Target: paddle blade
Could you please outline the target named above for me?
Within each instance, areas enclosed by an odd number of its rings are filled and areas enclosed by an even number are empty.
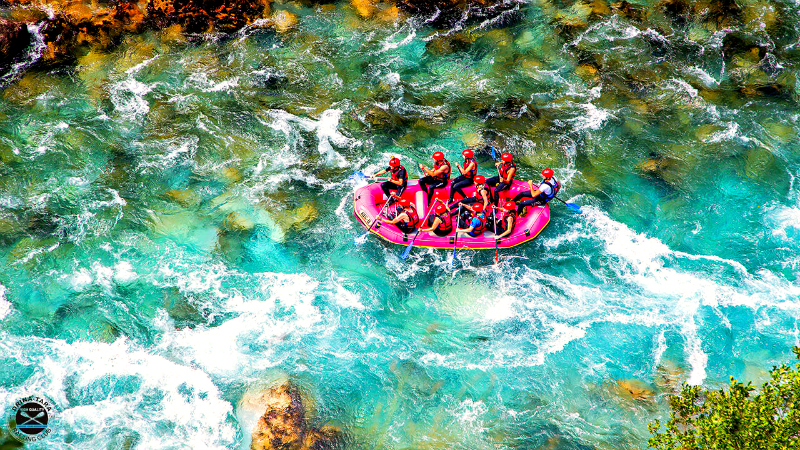
[[[582,212],[581,208],[577,204],[568,202],[565,202],[566,206],[571,210],[576,213],[581,214]]]
[[[364,174],[360,171],[356,172],[350,177],[353,179],[357,181],[362,181],[366,179],[367,178],[365,174]]]
[[[493,160],[496,160],[496,152],[494,146],[491,146],[491,155]]]
[[[408,244],[408,245],[405,249],[401,255],[401,259],[405,259],[408,257],[413,246],[413,240],[412,242]]]
[[[494,261],[494,264],[498,264],[499,260],[499,252],[497,248],[496,249]]]

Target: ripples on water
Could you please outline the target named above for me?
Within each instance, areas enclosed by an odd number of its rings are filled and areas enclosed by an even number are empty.
[[[361,21],[345,3],[314,10],[293,4],[273,5],[299,14],[298,30],[283,34],[252,28],[230,37],[181,37],[166,32],[129,37],[112,52],[87,51],[73,68],[21,73],[3,89],[0,104],[0,334],[0,400],[6,406],[23,392],[47,393],[63,409],[49,448],[238,448],[247,445],[250,428],[241,425],[235,406],[248,388],[289,375],[315,398],[318,418],[345,429],[351,448],[643,448],[647,422],[666,413],[664,397],[681,380],[718,386],[732,376],[760,382],[770,366],[789,360],[789,346],[798,343],[800,208],[798,141],[798,5],[748,2],[736,28],[667,16],[660,8],[641,22],[616,13],[594,17],[585,6],[543,2],[523,5],[517,17],[441,32],[414,22]],[[552,222],[537,241],[503,253],[500,266],[491,266],[492,255],[461,250],[452,266],[445,252],[416,248],[407,262],[399,260],[400,249],[375,240],[353,244],[361,231],[350,214],[351,173],[376,171],[391,154],[403,155],[409,168],[441,149],[454,161],[463,147],[492,141],[515,152],[526,178],[551,165],[566,184],[564,196],[587,206],[579,217],[556,205]],[[645,391],[642,399],[633,399],[616,380],[627,380]],[[486,153],[479,159],[484,172],[493,167]],[[571,27],[572,20],[589,20],[587,27]]]

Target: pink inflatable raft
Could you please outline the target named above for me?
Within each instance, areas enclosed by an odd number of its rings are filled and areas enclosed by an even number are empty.
[[[529,208],[527,215],[518,219],[515,227],[511,234],[501,239],[497,246],[503,248],[516,246],[536,238],[550,221],[550,208],[546,205]],[[380,183],[374,183],[355,190],[354,195],[354,214],[365,229],[371,226],[387,200],[380,187]],[[459,233],[457,247],[461,249],[495,249],[495,238],[490,222],[482,237],[471,237],[464,233]],[[369,231],[392,243],[399,244],[409,244],[414,237],[416,230],[409,234],[402,233],[396,226],[378,221]],[[408,180],[408,187],[402,197],[413,200],[421,222],[428,214],[426,193],[421,191],[416,180]],[[421,232],[413,245],[420,247],[443,248],[452,248],[454,244],[455,232],[443,237],[427,232]],[[500,194],[500,204],[514,197],[520,192],[528,190],[527,182],[515,180],[510,188]],[[449,193],[449,186],[435,191],[435,197],[447,200]],[[463,189],[468,197],[475,196],[475,185]]]

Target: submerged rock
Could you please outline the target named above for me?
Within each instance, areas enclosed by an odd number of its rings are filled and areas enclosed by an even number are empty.
[[[343,440],[341,431],[335,427],[325,426],[318,428],[310,424],[307,418],[307,407],[299,389],[288,380],[280,385],[269,389],[265,392],[243,399],[241,409],[260,407],[264,408],[263,412],[251,434],[251,450],[323,450],[340,448]]]
[[[655,398],[655,394],[650,385],[640,380],[634,379],[628,379],[626,380],[615,380],[616,391],[624,397],[629,397],[635,400],[642,400],[651,401]]]
[[[280,33],[285,33],[295,28],[298,22],[297,16],[290,12],[284,10],[280,10],[275,12],[272,17],[272,22],[275,29]]]

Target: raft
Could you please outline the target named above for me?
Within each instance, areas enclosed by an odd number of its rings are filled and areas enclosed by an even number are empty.
[[[529,208],[526,217],[518,217],[516,225],[511,234],[501,239],[497,244],[497,248],[507,248],[516,246],[535,239],[550,221],[550,211],[548,205]],[[359,188],[354,192],[353,201],[354,215],[366,230],[373,224],[387,200],[380,187],[381,183],[377,182]],[[464,233],[459,233],[457,244],[458,249],[494,249],[496,239],[490,222],[482,236],[472,237]],[[417,231],[407,234],[401,231],[394,225],[377,221],[370,231],[391,243],[405,245],[410,243]],[[448,235],[441,237],[431,232],[421,232],[414,242],[414,246],[436,248],[453,248],[455,239],[455,230]],[[415,205],[421,222],[427,215],[427,194],[419,188],[418,180],[408,180],[408,187],[402,196],[412,201]],[[500,204],[515,197],[518,193],[529,190],[527,182],[515,180],[510,188],[500,194]],[[449,197],[449,187],[436,190],[434,196],[446,201]],[[475,185],[463,189],[468,198],[475,195]],[[461,198],[457,195],[456,200]]]

